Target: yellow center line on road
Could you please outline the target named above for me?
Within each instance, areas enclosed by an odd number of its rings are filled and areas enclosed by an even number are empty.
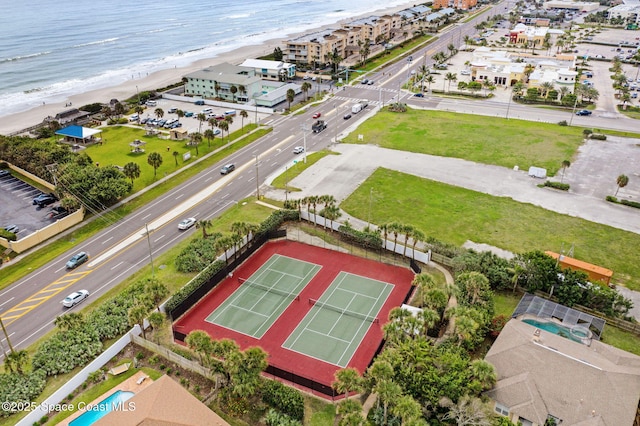
[[[93,271],[90,270],[82,272],[74,272],[66,275],[53,282],[5,312],[1,317],[5,325],[9,325],[26,314],[61,292]],[[68,279],[71,277],[75,277],[76,278]]]

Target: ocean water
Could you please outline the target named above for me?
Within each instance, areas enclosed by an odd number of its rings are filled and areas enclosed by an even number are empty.
[[[210,58],[227,51],[304,31],[383,8],[401,6],[408,0],[209,0],[168,1],[164,0],[114,0],[99,2],[92,0],[24,0],[17,2],[1,0],[2,12],[0,31],[0,117],[32,108],[46,102],[62,102],[70,95],[117,85],[127,80],[140,78],[162,69],[185,66],[199,59]]]

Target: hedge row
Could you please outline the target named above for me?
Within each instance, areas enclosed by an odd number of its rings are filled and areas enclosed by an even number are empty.
[[[264,380],[262,388],[262,400],[270,406],[296,420],[302,420],[304,416],[304,399],[300,392],[295,389],[289,387],[276,380]]]
[[[383,242],[381,237],[379,231],[370,231],[366,230],[364,231],[356,230],[347,223],[339,227],[339,231],[343,239],[348,242],[357,244],[367,249],[379,250],[383,247]]]
[[[640,209],[640,202],[625,200],[619,200],[614,196],[606,196],[606,201],[612,202],[614,203],[621,204],[635,208],[636,208]]]
[[[171,312],[185,300],[195,292],[203,285],[209,281],[212,277],[226,266],[225,261],[217,260],[210,264],[200,273],[179,290],[165,303],[165,312]]]
[[[567,191],[569,190],[570,186],[570,185],[565,183],[555,182],[547,180],[544,184],[545,187],[549,187],[560,190]]]

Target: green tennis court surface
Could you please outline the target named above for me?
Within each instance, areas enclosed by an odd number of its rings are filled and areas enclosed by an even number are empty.
[[[260,339],[287,307],[292,303],[301,303],[298,296],[319,270],[322,266],[275,254],[259,269],[247,279],[239,278],[242,283],[240,287],[205,319],[205,321]]]
[[[310,300],[300,302],[313,305],[308,313],[284,343],[283,347],[326,362],[342,367],[346,367],[369,329],[372,323],[379,323],[377,315],[395,286],[390,284],[341,271],[318,301]]]

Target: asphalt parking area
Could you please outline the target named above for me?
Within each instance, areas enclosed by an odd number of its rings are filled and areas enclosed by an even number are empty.
[[[17,235],[18,239],[22,238],[52,223],[56,219],[51,219],[49,214],[52,207],[57,205],[57,203],[41,208],[37,206],[33,205],[33,199],[42,192],[42,191],[12,175],[0,177],[0,220],[0,226],[16,225],[19,229]]]

